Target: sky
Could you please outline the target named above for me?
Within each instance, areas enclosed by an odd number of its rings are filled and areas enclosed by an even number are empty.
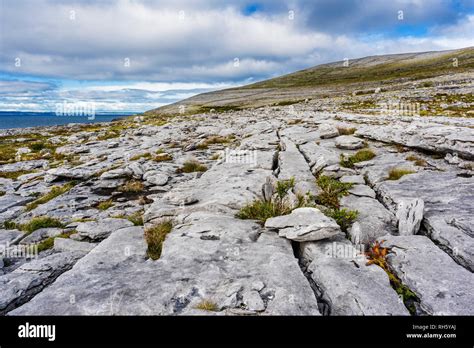
[[[264,0],[260,1],[176,0],[0,0],[0,110],[31,111],[53,111],[59,103],[93,103],[97,111],[142,112],[204,92],[247,84],[329,62],[383,54],[453,49],[474,46],[474,0]]]

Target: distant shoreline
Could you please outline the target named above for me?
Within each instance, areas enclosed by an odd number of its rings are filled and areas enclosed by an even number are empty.
[[[111,122],[127,117],[138,114],[131,112],[109,113],[98,113],[93,116],[64,116],[58,115],[53,112],[26,112],[4,111],[0,111],[0,130],[18,129],[59,126],[66,126],[69,124],[85,124]]]

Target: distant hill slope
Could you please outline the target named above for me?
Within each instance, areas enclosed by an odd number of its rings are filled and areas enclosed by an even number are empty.
[[[277,104],[281,105],[290,104],[308,99],[342,95],[363,89],[380,87],[389,90],[394,90],[406,87],[406,83],[445,76],[454,76],[474,71],[474,47],[457,50],[373,56],[358,59],[350,60],[348,66],[344,66],[343,61],[320,65],[279,77],[240,87],[205,93],[189,98],[174,104],[148,111],[146,114],[170,114],[178,112],[180,104],[186,106],[186,112],[194,113],[213,109],[220,111]]]

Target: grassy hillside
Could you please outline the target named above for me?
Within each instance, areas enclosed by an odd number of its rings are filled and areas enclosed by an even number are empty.
[[[174,104],[151,110],[146,114],[172,114],[178,112],[178,105],[186,105],[186,113],[206,112],[213,109],[217,112],[268,105],[288,105],[310,99],[343,96],[353,92],[362,93],[364,89],[372,89],[378,87],[388,90],[393,90],[406,88],[406,83],[445,76],[461,76],[466,73],[474,73],[474,47],[450,51],[415,53],[367,57],[358,59],[350,60],[348,66],[344,66],[342,61],[317,66],[279,77],[240,87],[201,94]],[[427,80],[427,84],[434,83]]]

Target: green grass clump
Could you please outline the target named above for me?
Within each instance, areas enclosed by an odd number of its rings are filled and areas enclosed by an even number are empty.
[[[333,218],[341,228],[342,232],[347,232],[347,230],[357,218],[359,214],[360,213],[356,210],[348,210],[344,208],[342,209],[328,209],[324,211],[324,214],[329,217]]]
[[[111,199],[108,200],[100,202],[97,206],[97,209],[104,211],[108,209],[114,205]]]
[[[276,188],[276,192],[279,198],[281,199],[288,194],[288,193],[295,185],[295,180],[296,179],[292,178],[288,180],[281,180],[277,182]]]
[[[38,217],[35,217],[27,223],[19,225],[16,225],[16,228],[18,228],[23,231],[29,234],[30,233],[41,228],[63,228],[64,226],[62,222],[57,219],[46,216],[42,216]]]
[[[348,194],[348,190],[354,185],[351,183],[342,183],[335,179],[327,176],[321,175],[317,180],[317,185],[323,190],[316,198],[317,203],[333,209],[339,209],[339,198]]]
[[[405,175],[414,173],[416,172],[408,169],[399,168],[395,168],[390,170],[388,176],[388,180],[398,180]]]
[[[345,158],[341,153],[340,160],[340,165],[347,168],[353,168],[355,163],[366,161],[373,159],[376,155],[372,150],[368,149],[361,149],[363,150],[359,150],[356,154],[349,156],[351,157]]]
[[[357,129],[352,127],[348,128],[344,127],[337,127],[338,131],[339,131],[339,135],[351,135],[355,133]]]
[[[70,182],[62,186],[53,186],[50,191],[42,195],[34,201],[26,205],[26,211],[30,211],[34,209],[40,205],[46,203],[51,200],[67,192],[75,186],[77,184],[74,182]]]
[[[9,230],[13,229],[17,229],[17,227],[18,227],[16,223],[12,221],[4,221],[3,224],[3,228]]]
[[[213,312],[218,311],[219,308],[218,308],[217,304],[209,300],[204,300],[197,304],[195,308],[198,309],[207,311],[211,311]]]
[[[248,204],[241,208],[235,217],[242,219],[248,219],[257,220],[264,224],[266,220],[272,217],[284,215],[291,213],[291,209],[278,202],[258,200],[254,200],[252,203]]]
[[[197,149],[203,150],[208,149],[209,145],[218,144],[225,144],[231,142],[233,139],[233,137],[228,137],[216,136],[216,135],[208,138],[204,141],[196,146]]]
[[[258,199],[242,207],[236,215],[236,218],[257,220],[261,223],[264,224],[267,219],[278,216],[289,214],[293,209],[304,207],[312,207],[315,205],[311,202],[312,196],[297,196],[298,202],[293,208],[284,203],[284,197],[288,194],[295,184],[294,178],[291,179],[278,181],[276,185],[276,197],[274,197],[269,201]]]
[[[195,160],[191,160],[184,163],[182,167],[177,169],[176,173],[184,173],[199,172],[203,172],[207,170],[207,167],[199,162]]]
[[[0,197],[5,195],[7,193],[4,191],[0,191]]]
[[[145,239],[148,246],[147,250],[147,254],[151,259],[156,260],[160,258],[162,250],[162,247],[167,235],[171,232],[173,226],[172,221],[168,220],[160,223],[152,227],[145,230]]]

